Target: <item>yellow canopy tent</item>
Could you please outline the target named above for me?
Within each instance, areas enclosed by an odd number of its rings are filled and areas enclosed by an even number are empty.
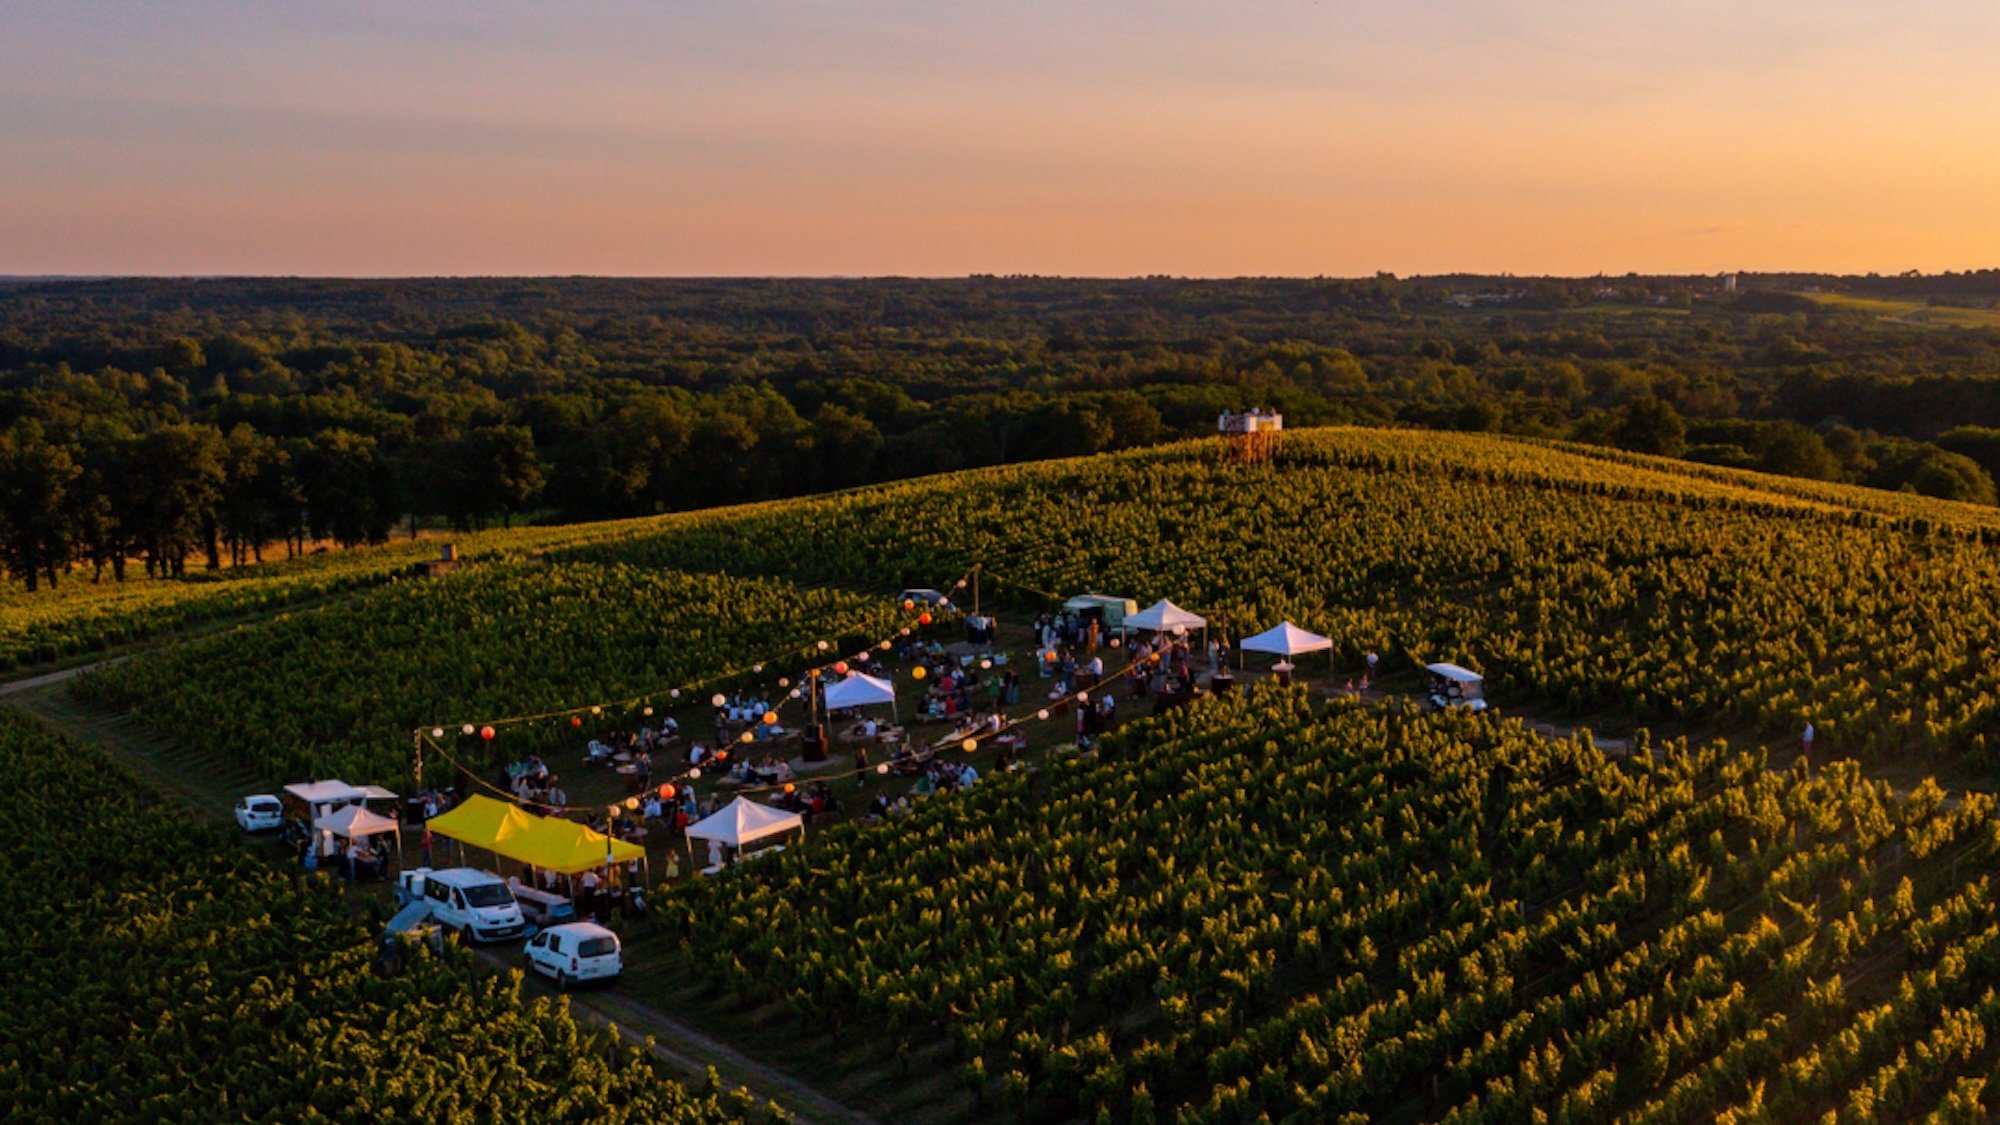
[[[566,875],[572,875],[607,865],[607,854],[613,863],[644,859],[644,847],[626,841],[610,840],[607,853],[607,836],[570,821],[548,818],[538,818],[527,837],[512,842],[512,857],[543,869]]]
[[[482,795],[473,795],[459,806],[426,822],[434,833],[534,867],[567,876],[607,865],[607,836],[570,821],[533,815],[519,808]],[[640,845],[612,840],[608,852],[610,863],[642,860],[646,854]]]
[[[450,811],[429,819],[425,824],[434,834],[486,849],[500,855],[512,855],[504,844],[528,834],[537,818],[519,808],[483,795],[474,794]]]

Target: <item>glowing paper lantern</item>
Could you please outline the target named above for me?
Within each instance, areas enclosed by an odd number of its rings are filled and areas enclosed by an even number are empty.
[[[982,670],[989,669],[993,666],[991,659],[982,659],[979,663],[979,665]]]
[[[915,609],[916,602],[912,599],[905,599],[903,603],[903,607],[906,611]]]
[[[877,648],[882,651],[888,651],[892,646],[891,642],[887,640],[883,640],[878,644]]]
[[[699,779],[702,771],[698,768],[691,768],[687,775],[689,779]],[[718,753],[717,757],[720,758],[726,757],[726,754]]]
[[[966,587],[967,583],[966,579],[961,579],[954,583],[954,589],[962,589]]]
[[[760,673],[764,670],[764,666],[762,663],[753,664],[753,672]]]
[[[789,692],[789,698],[796,700],[797,699],[801,698],[801,693],[799,689],[795,688]]]
[[[744,743],[751,743],[754,739],[754,735],[749,731],[744,731],[740,737],[740,741]]]
[[[433,728],[431,732],[431,738],[442,738],[444,735],[442,728]]]
[[[582,720],[580,717],[572,716],[570,721],[573,728],[580,728],[582,725]]]
[[[725,695],[721,693],[717,693],[711,697],[711,704],[716,707],[720,708],[726,705],[727,699]]]
[[[778,681],[778,687],[785,688],[790,686],[790,682],[789,678],[781,677]]]
[[[848,663],[844,661],[834,663],[834,671],[838,674],[843,675],[847,674],[849,667]]]
[[[626,799],[624,805],[627,810],[637,810],[639,807],[639,801],[637,797],[631,797]]]
[[[729,752],[725,749],[717,749],[713,755],[716,760],[721,761],[726,761],[729,757]],[[690,777],[699,776],[698,770],[690,771]]]
[[[778,720],[778,714],[774,711],[766,711],[762,717],[763,723],[767,725],[775,725]]]
[[[876,772],[880,775],[888,775],[890,768],[886,762],[875,766]]]
[[[670,697],[676,699],[680,697],[681,693],[680,689],[670,689]]]
[[[1045,654],[1046,663],[1055,664],[1058,660],[1058,654],[1051,650]]]
[[[823,640],[817,642],[816,646],[819,651],[828,651],[831,647],[830,642]]]
[[[783,788],[784,792],[789,794],[795,792],[795,785],[792,783],[786,783]]]
[[[621,806],[614,804],[607,808],[607,816],[611,819],[615,819],[621,814]]]
[[[1089,703],[1089,693],[1086,691],[1077,693],[1077,700],[1081,703]]]
[[[475,729],[473,725],[467,724],[462,727],[462,733],[465,735],[471,735],[475,733]]]
[[[676,790],[674,786],[670,784],[663,784],[658,788],[659,796],[663,799],[672,799],[676,794]]]
[[[601,705],[594,705],[589,709],[593,715],[602,715],[602,709]]]
[[[920,625],[927,625],[931,624],[933,619],[930,613],[926,612],[919,615],[918,621]]]
[[[911,670],[911,674],[914,679],[921,680],[925,678],[928,674],[925,667],[918,665]]]
[[[496,733],[494,728],[489,725],[481,728],[480,733],[481,739],[490,741],[494,738]]]
[[[975,738],[968,738],[962,741],[962,749],[969,753],[977,749],[978,743]]]
[[[643,707],[643,715],[649,717],[654,714],[654,709],[651,705]]]

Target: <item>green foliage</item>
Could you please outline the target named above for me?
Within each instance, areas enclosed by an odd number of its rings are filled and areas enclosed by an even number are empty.
[[[1559,1108],[1564,1119],[1716,1119],[1761,1101],[1781,1119],[1844,1105],[1901,1116],[1967,1093],[1958,1083],[1984,1075],[2000,1013],[1988,975],[2000,965],[2000,908],[1977,882],[1954,883],[1933,866],[1915,919],[1890,907],[1908,888],[1882,861],[1919,836],[1975,868],[1994,858],[2000,823],[1984,797],[1951,811],[1931,797],[1900,803],[1849,765],[1806,779],[1764,770],[1761,757],[1674,743],[1649,760],[1616,762],[1584,740],[1553,741],[1491,718],[1336,703],[1316,712],[1295,688],[1218,701],[1129,728],[1093,756],[1057,756],[1040,776],[1001,775],[959,796],[929,800],[901,824],[843,825],[749,873],[687,884],[662,902],[660,926],[721,981],[813,995],[815,1016],[896,1034],[940,1021],[969,1056],[968,1082],[1006,1075],[998,1093],[1030,1117],[1327,1121],[1413,1106],[1422,1120],[1516,1120]],[[1885,1002],[1851,998],[1837,983],[1865,970],[1898,974]],[[1822,919],[1845,917],[1848,941],[1830,941]]]
[[[0,1036],[0,1101],[10,1119],[141,1122],[219,1120],[729,1121],[743,1116],[714,1095],[693,1093],[664,1076],[649,1053],[580,1026],[562,1001],[526,998],[518,975],[493,975],[453,944],[436,953],[414,944],[396,975],[381,974],[374,925],[353,912],[332,880],[276,872],[221,827],[181,816],[93,752],[12,715],[0,715],[0,767],[18,788],[0,832],[0,858],[9,874],[0,897],[14,934],[10,956],[0,960],[0,987],[9,1003],[7,1035]]]
[[[1335,638],[1343,668],[1376,650],[1396,669],[1439,658],[1464,661],[1486,672],[1495,698],[1558,714],[1608,710],[1638,719],[1717,722],[1771,736],[1793,735],[1808,718],[1819,726],[1822,749],[1892,760],[1916,753],[1996,761],[1989,742],[2000,677],[1985,655],[2000,645],[2000,581],[1992,553],[2000,528],[1990,511],[1883,493],[1475,436],[1330,429],[1290,435],[1275,465],[1232,469],[1198,446],[997,471],[749,510],[686,516],[650,535],[576,550],[575,556],[695,570],[728,570],[881,589],[986,565],[992,596],[1043,609],[1042,591],[1103,590],[1190,605],[1238,637],[1288,619]]]
[[[343,776],[386,782],[409,777],[413,728],[570,708],[580,704],[657,693],[664,707],[668,691],[789,653],[800,656],[821,638],[864,644],[878,636],[895,610],[886,599],[865,600],[836,592],[799,590],[780,583],[642,570],[618,564],[490,564],[434,581],[401,583],[342,603],[103,669],[79,681],[78,690],[100,702],[140,708],[154,728],[186,745],[219,749],[277,778]],[[580,743],[566,721],[511,727],[488,749],[471,739],[461,748],[476,761],[489,749],[511,760]],[[636,724],[636,710],[614,718]]]

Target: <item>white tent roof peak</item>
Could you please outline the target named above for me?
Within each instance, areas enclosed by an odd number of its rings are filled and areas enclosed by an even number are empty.
[[[1170,631],[1204,628],[1207,623],[1205,618],[1179,607],[1169,600],[1163,599],[1146,609],[1124,619],[1125,626],[1151,631]]]
[[[860,673],[855,673],[838,682],[825,687],[825,705],[833,710],[876,704],[886,704],[895,702],[895,688],[889,681]]]
[[[714,840],[739,849],[755,841],[803,829],[803,819],[800,815],[755,803],[739,796],[718,812],[688,827],[685,834],[690,838]]]
[[[1284,622],[1276,627],[1242,641],[1240,645],[1241,650],[1271,653],[1289,656],[1332,649],[1331,639],[1304,630],[1289,622]]]
[[[341,801],[360,801],[366,796],[363,791],[339,780],[319,780],[307,783],[299,783],[285,786],[285,792],[305,803],[312,805]]]
[[[314,822],[314,827],[348,839],[355,839],[397,831],[398,825],[396,821],[372,812],[360,805],[350,805],[317,818]]]

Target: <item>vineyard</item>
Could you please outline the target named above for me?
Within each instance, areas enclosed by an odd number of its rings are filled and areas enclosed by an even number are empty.
[[[2000,671],[1986,658],[2000,643],[2000,579],[1991,513],[1963,505],[1651,462],[1473,436],[1334,430],[1292,435],[1276,465],[1229,469],[1192,447],[982,472],[743,512],[685,517],[655,535],[574,549],[572,557],[886,588],[984,565],[999,596],[1040,609],[1049,593],[1094,590],[1176,600],[1246,635],[1287,618],[1335,639],[1350,665],[1366,650],[1382,652],[1392,668],[1446,658],[1485,670],[1498,698],[1553,714],[1611,713],[1641,723],[1674,721],[1772,737],[1815,723],[1824,748],[1869,759],[2000,764],[1989,741],[2000,714]]]
[[[438,558],[440,539],[422,539],[207,572],[197,571],[182,579],[148,578],[133,567],[124,583],[107,576],[97,583],[76,575],[57,588],[29,593],[11,585],[0,588],[0,671],[61,660],[161,635],[355,592],[404,575],[415,561]],[[659,528],[661,521],[627,521],[557,527],[486,531],[453,537],[462,558],[475,561],[516,557],[553,547],[568,546],[629,534],[640,527]]]
[[[80,680],[77,691],[102,704],[140,707],[151,725],[169,737],[230,755],[276,778],[346,776],[394,781],[410,775],[412,727],[438,722],[542,712],[592,700],[658,694],[661,707],[672,705],[673,684],[709,683],[734,670],[747,680],[753,660],[803,651],[821,637],[874,637],[893,609],[887,600],[794,588],[778,582],[652,571],[614,564],[520,562],[484,565],[445,581],[396,584],[331,608],[309,611],[102,670]],[[503,750],[516,758],[578,744],[576,733],[565,720],[510,729]]]
[[[0,985],[8,999],[8,1033],[0,1038],[0,1101],[9,1120],[66,1121],[728,1121],[756,1115],[758,1107],[735,1095],[697,1094],[659,1074],[649,1053],[580,1027],[562,1001],[524,997],[519,977],[490,973],[453,945],[437,955],[415,945],[399,974],[382,976],[376,965],[375,924],[354,913],[332,881],[278,873],[216,825],[196,823],[141,791],[98,754],[22,720],[0,715],[0,767],[31,800],[11,801],[0,848],[9,877],[0,893],[16,939],[0,967]]]
[[[2000,526],[1988,512],[1933,501],[1486,437],[1338,430],[1293,434],[1272,464],[1230,468],[1196,445],[976,472],[831,496],[538,534],[439,581],[386,583],[89,673],[72,690],[180,744],[247,764],[268,778],[406,779],[412,728],[632,699],[632,706],[507,726],[495,754],[558,753],[654,704],[699,717],[709,685],[760,683],[888,635],[910,619],[884,595],[978,570],[985,600],[1011,622],[1083,590],[1176,599],[1237,637],[1285,618],[1335,638],[1337,666],[1377,650],[1391,676],[1440,658],[1481,668],[1503,714],[1596,716],[1700,732],[1611,759],[1587,737],[1551,740],[1501,716],[1437,715],[1274,686],[1129,725],[1091,754],[1064,747],[888,823],[841,822],[735,876],[680,883],[628,937],[634,993],[699,990],[716,1012],[745,1009],[801,1040],[836,1028],[842,1058],[875,1072],[915,1057],[950,1070],[953,1112],[1020,1120],[1581,1121],[1988,1119],[2000,1112],[2000,904],[1989,884],[2000,842],[1992,798],[1870,779],[1881,762],[1978,773],[1995,766]],[[13,727],[38,793],[76,789],[145,860],[110,878],[111,842],[85,856],[95,929],[49,937],[137,965],[207,943],[214,979],[149,967],[197,1010],[150,1006],[166,1051],[251,1070],[222,1025],[222,979],[266,977],[274,1014],[251,1017],[333,1043],[255,1090],[293,1099],[310,1080],[392,1113],[482,1117],[489,1086],[444,1087],[479,1064],[392,1073],[332,1022],[302,966],[336,963],[371,1004],[413,988],[422,1012],[394,1032],[488,1045],[487,1025],[574,1051],[579,1085],[535,1078],[537,1094],[587,1099],[545,1115],[609,1116],[639,1097],[560,1014],[447,954],[393,980],[367,977],[366,929],[318,888],[266,873],[218,838],[169,852],[139,805],[60,771],[94,769],[84,754],[28,752],[38,735]],[[65,1049],[0,1054],[0,1089],[63,1090],[46,1113],[173,1116],[169,1080],[152,1087],[163,1113],[103,1101],[98,1072],[39,1073],[132,1003],[81,989],[49,1005],[99,1005],[30,1032]],[[1785,769],[1706,735],[1788,739],[1810,719],[1829,753]],[[741,1112],[744,1106],[651,1085],[670,1115]],[[40,800],[16,824],[52,833],[61,806]],[[52,943],[19,993],[54,991]],[[235,949],[227,916],[260,919]]]
[[[742,878],[698,881],[670,898],[659,941],[682,942],[732,995],[786,998],[800,1018],[870,1027],[905,1046],[942,1022],[957,1049],[959,1073],[990,1109],[1032,1119],[1236,1121],[1365,1119],[1520,1120],[1776,1120],[1835,1112],[1857,1122],[1938,1112],[1943,1120],[1982,1120],[1997,1108],[1987,1081],[2000,1066],[2000,909],[1988,886],[2000,825],[1985,797],[1950,808],[1932,785],[1898,800],[1847,765],[1808,778],[1769,771],[1759,756],[1674,744],[1638,764],[1611,763],[1585,741],[1549,742],[1512,724],[1339,703],[1316,712],[1301,691],[1272,691],[1147,723],[1088,757],[1060,756],[1039,776],[1001,778],[965,797],[931,802],[903,826],[842,827]]]

